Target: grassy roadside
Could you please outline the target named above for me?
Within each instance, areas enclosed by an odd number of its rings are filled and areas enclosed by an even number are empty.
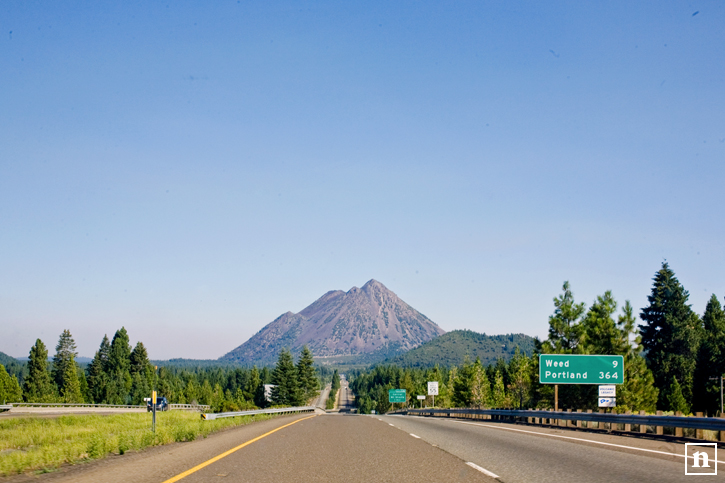
[[[134,413],[105,416],[101,415],[71,415],[54,418],[16,418],[0,420],[0,477],[27,472],[47,472],[66,464],[73,464],[88,460],[103,458],[111,454],[118,454],[175,442],[190,441],[228,427],[239,426],[274,417],[269,415],[258,415],[202,421],[199,412],[172,411],[158,414],[156,433],[151,432],[151,415],[147,413]]]

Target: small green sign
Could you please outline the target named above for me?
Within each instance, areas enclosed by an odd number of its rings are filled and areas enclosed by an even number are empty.
[[[406,389],[389,389],[389,403],[404,403],[407,401],[406,394]]]
[[[540,383],[547,384],[622,384],[624,374],[623,357],[618,355],[573,355],[551,354],[540,354],[540,364],[539,373]]]

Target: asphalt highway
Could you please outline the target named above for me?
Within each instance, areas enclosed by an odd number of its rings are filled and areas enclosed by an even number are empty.
[[[678,482],[687,481],[692,478],[685,475],[685,444],[560,429],[499,423],[404,416],[363,416],[375,418],[384,423],[392,424],[402,432],[415,434],[424,441],[436,446],[466,461],[471,462],[495,474],[505,483],[541,483]],[[722,473],[717,476],[700,475],[696,481],[723,481],[725,477]],[[715,453],[707,449],[712,458]]]
[[[187,443],[179,443],[65,468],[53,473],[4,478],[3,483],[37,482],[42,483],[143,483],[260,482],[479,482],[530,483],[669,482],[689,481],[684,465],[684,445],[653,440],[511,424],[402,416],[369,416],[341,412],[280,417],[213,434],[208,438]],[[694,481],[723,481],[722,476],[705,476]],[[348,407],[350,399],[341,395],[341,405]]]

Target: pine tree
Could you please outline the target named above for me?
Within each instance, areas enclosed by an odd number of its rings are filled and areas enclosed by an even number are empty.
[[[297,371],[293,361],[291,353],[287,349],[283,349],[280,353],[277,364],[272,373],[272,384],[274,384],[271,397],[273,404],[285,406],[297,406],[301,404],[302,397],[302,393],[299,386]]]
[[[77,373],[78,378],[80,387],[80,391],[82,398],[82,402],[87,403],[92,403],[92,400],[84,371],[79,367]]]
[[[82,396],[80,393],[80,385],[77,373],[77,366],[75,362],[75,356],[77,358],[76,345],[69,330],[64,330],[60,336],[56,349],[56,353],[53,359],[53,367],[51,376],[57,387],[62,400],[67,403],[75,403],[82,402]]]
[[[80,384],[78,377],[78,369],[75,360],[75,355],[71,353],[70,356],[70,360],[63,364],[65,373],[62,376],[62,386],[60,386],[60,396],[62,401],[66,403],[82,403],[83,401]]]
[[[703,339],[699,350],[697,366],[695,377],[695,385],[693,407],[697,410],[707,411],[708,414],[715,414],[720,408],[720,390],[719,377],[725,374],[725,312],[715,294],[713,294],[708,303],[702,318],[704,329]]]
[[[549,338],[545,341],[546,349],[546,353],[557,353],[566,354],[577,353],[581,332],[580,320],[585,311],[585,305],[582,303],[576,304],[568,281],[565,281],[562,288],[563,294],[558,297],[554,298],[555,311],[553,315],[549,317]]]
[[[256,401],[256,396],[258,388],[262,385],[258,369],[255,364],[251,370],[245,386],[243,390],[245,399],[248,400],[254,401],[257,405],[261,407]]]
[[[691,411],[686,401],[677,378],[673,376],[672,382],[665,393],[665,397],[666,409],[675,412],[679,411],[686,415]]]
[[[22,393],[17,378],[13,375],[9,375],[5,369],[4,365],[0,364],[0,403],[4,404],[16,402],[22,402]]]
[[[470,380],[471,386],[470,391],[471,399],[471,403],[474,407],[481,408],[486,406],[490,399],[490,383],[482,366],[480,359],[477,356],[476,360],[471,369],[471,376]]]
[[[132,382],[130,371],[130,362],[131,348],[127,331],[123,327],[116,332],[111,343],[109,355],[107,373],[108,377],[107,390],[107,398],[109,403],[116,404],[126,404],[130,403],[130,393]]]
[[[641,310],[640,317],[644,322],[641,327],[642,346],[647,350],[647,363],[653,374],[656,386],[660,388],[670,387],[673,376],[677,380],[684,398],[689,408],[693,399],[693,382],[702,330],[700,319],[687,304],[689,294],[680,283],[665,261],[661,269],[656,273],[651,293],[648,297],[649,305]],[[665,398],[668,391],[661,391],[659,398],[659,405],[664,406],[670,404]]]
[[[619,317],[617,324],[624,340],[629,341],[633,339],[634,343],[629,343],[626,351],[622,354],[624,358],[624,380],[617,390],[617,410],[621,412],[629,410],[636,411],[640,410],[655,411],[659,393],[659,389],[655,386],[652,372],[647,366],[646,360],[642,356],[641,336],[635,335],[636,327],[636,321],[633,309],[629,301],[625,301],[622,313]]]
[[[453,381],[453,385],[452,404],[456,407],[469,407],[472,403],[472,396],[471,392],[472,384],[472,376],[473,366],[467,356],[463,364],[457,372],[455,379]]]
[[[90,401],[99,404],[107,402],[107,388],[108,376],[107,372],[109,363],[110,347],[110,342],[106,334],[102,341],[91,363],[88,368],[88,375],[87,380],[90,397]]]
[[[519,409],[523,409],[524,405],[528,400],[530,396],[531,384],[531,361],[526,355],[521,353],[517,346],[514,356],[513,356],[509,363],[509,372],[511,376],[511,382],[509,386],[509,393],[513,400],[518,406]]]
[[[149,397],[154,386],[155,370],[151,364],[145,347],[142,342],[138,342],[134,348],[130,355],[130,372],[132,379],[131,396],[132,404],[142,404],[144,397]]]
[[[43,342],[38,338],[35,344],[30,351],[28,366],[28,376],[25,378],[23,391],[26,402],[53,402],[56,398],[56,390],[48,372],[48,352]]]
[[[301,389],[306,400],[316,396],[319,388],[319,385],[316,372],[314,366],[314,360],[311,352],[306,345],[303,348],[297,363],[297,371]]]
[[[497,370],[495,375],[492,394],[491,399],[491,406],[494,408],[503,408],[509,406],[509,401],[505,391],[505,386],[503,378],[501,371]]]

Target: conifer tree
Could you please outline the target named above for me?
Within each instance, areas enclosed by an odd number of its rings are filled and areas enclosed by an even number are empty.
[[[30,351],[28,366],[28,374],[24,381],[24,386],[23,391],[26,402],[54,402],[56,395],[56,389],[50,378],[48,370],[48,352],[44,343],[38,338],[35,344]]]
[[[149,360],[146,349],[142,342],[138,342],[131,353],[129,358],[130,362],[129,368],[132,380],[131,394],[132,404],[142,404],[144,397],[148,397],[151,393],[154,383],[155,371]]]
[[[131,348],[126,330],[122,327],[115,334],[111,343],[109,354],[107,373],[108,378],[107,387],[107,398],[109,403],[116,404],[126,404],[130,403],[130,392],[132,384],[132,380],[130,372],[130,360]]]
[[[17,378],[13,375],[8,374],[3,364],[0,364],[0,403],[4,404],[16,402],[22,402],[22,393]]]
[[[687,406],[691,405],[693,398],[693,382],[702,330],[701,321],[687,303],[689,294],[680,283],[665,261],[661,269],[656,273],[651,293],[648,297],[649,305],[641,310],[640,317],[644,323],[640,326],[642,345],[647,351],[647,363],[653,374],[656,386],[668,390],[660,392],[659,405],[666,406],[670,404],[665,398],[669,390],[673,377],[676,378]]]
[[[697,410],[707,411],[711,416],[720,410],[720,384],[718,379],[725,373],[725,313],[716,295],[714,293],[709,300],[702,318],[704,332],[702,342],[700,346],[695,377],[695,385],[693,407]]]
[[[316,396],[319,388],[319,385],[316,372],[314,366],[314,361],[312,353],[305,344],[303,348],[297,363],[297,370],[300,387],[306,400]]]
[[[84,371],[79,367],[77,373],[80,387],[80,391],[82,398],[82,402],[87,403],[92,403],[92,400]]]
[[[490,384],[485,371],[482,366],[480,359],[477,357],[475,362],[471,368],[471,375],[470,382],[471,386],[470,391],[471,400],[470,401],[473,406],[479,408],[485,407],[488,403],[490,399]]]
[[[64,330],[60,336],[56,349],[56,353],[53,359],[53,367],[51,376],[58,389],[61,400],[67,403],[77,403],[82,402],[82,396],[80,390],[80,383],[78,379],[78,372],[75,357],[77,358],[76,345],[69,330]]]
[[[665,397],[666,409],[674,412],[680,411],[684,414],[688,414],[690,410],[689,406],[686,401],[677,378],[673,376],[672,382],[665,392]]]
[[[106,334],[103,339],[98,350],[88,368],[88,377],[87,375],[88,390],[91,402],[99,404],[107,402],[107,388],[108,376],[107,372],[109,363],[110,347],[110,342]]]
[[[499,408],[508,407],[509,403],[505,390],[505,387],[502,374],[498,369],[495,374],[491,400],[491,406],[494,408]]]
[[[68,403],[82,403],[83,401],[80,384],[78,377],[78,369],[75,360],[75,355],[71,353],[69,361],[60,367],[64,367],[64,373],[62,376],[62,385],[60,388],[60,397],[63,402]]]
[[[549,317],[549,337],[544,343],[546,347],[545,352],[550,353],[568,354],[577,353],[582,328],[579,322],[585,311],[585,305],[582,303],[576,304],[568,281],[565,281],[562,288],[563,292],[559,297],[554,298],[555,311],[553,315]]]
[[[655,387],[653,375],[651,371],[647,366],[646,360],[642,356],[641,336],[635,335],[636,327],[636,321],[633,309],[629,301],[626,301],[617,323],[618,327],[621,331],[623,339],[635,342],[629,344],[626,351],[622,354],[624,358],[624,381],[617,389],[617,407],[619,412],[629,410],[636,411],[640,410],[655,411],[659,393],[659,388]]]
[[[472,384],[472,373],[473,367],[466,355],[466,357],[463,364],[457,372],[455,379],[453,381],[453,385],[452,404],[456,407],[469,407],[472,403],[472,396],[471,392]]]
[[[297,406],[301,404],[302,398],[302,393],[300,389],[296,367],[294,365],[291,353],[287,349],[283,349],[280,353],[277,363],[272,373],[272,384],[274,384],[271,397],[273,404],[287,406]]]
[[[509,388],[509,394],[521,410],[530,397],[531,383],[531,360],[516,347],[514,355],[509,363],[509,370],[511,381]]]
[[[245,386],[243,390],[245,399],[253,401],[257,406],[261,407],[261,405],[257,403],[256,398],[257,390],[262,384],[256,364],[251,370]]]

